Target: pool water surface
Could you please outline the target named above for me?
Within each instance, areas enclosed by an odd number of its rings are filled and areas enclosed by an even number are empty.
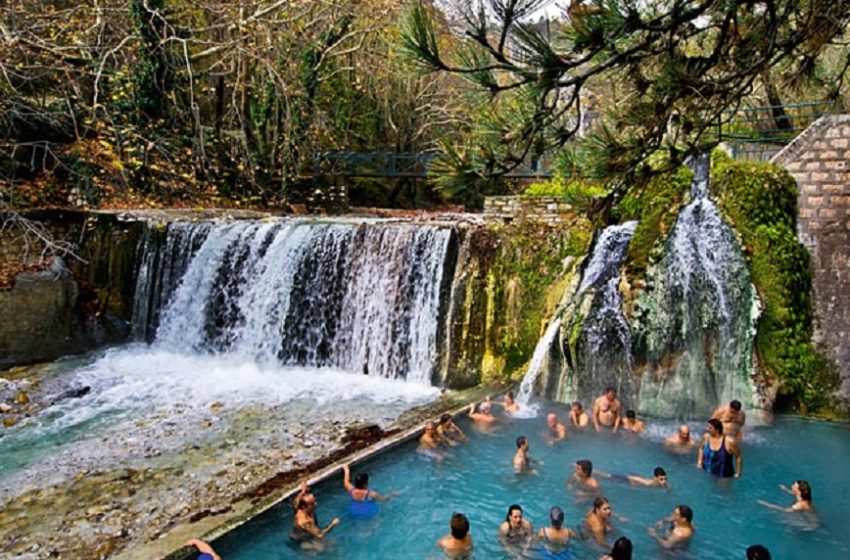
[[[545,427],[545,413],[552,410],[565,420],[564,405],[541,403],[541,415],[531,419],[510,419],[502,416],[492,433],[480,434],[465,417],[458,422],[471,440],[446,452],[443,462],[417,454],[414,441],[352,467],[353,473],[368,471],[371,488],[383,494],[394,490],[399,494],[381,505],[381,513],[366,522],[346,517],[348,497],[342,486],[341,473],[314,487],[321,526],[338,516],[342,522],[325,539],[325,551],[315,552],[292,548],[287,539],[294,515],[290,504],[281,504],[217,540],[214,545],[224,560],[276,560],[313,557],[337,559],[444,558],[434,542],[447,533],[452,512],[462,512],[469,518],[474,546],[473,559],[547,558],[539,544],[520,556],[512,556],[500,546],[497,532],[510,504],[519,503],[536,530],[548,524],[548,508],[558,504],[566,513],[565,526],[578,527],[591,505],[565,488],[577,459],[590,459],[596,469],[619,474],[636,474],[650,478],[656,465],[666,468],[671,489],[643,488],[600,478],[604,493],[621,519],[614,519],[615,534],[609,536],[609,544],[622,535],[632,539],[636,559],[744,559],[747,546],[760,542],[770,549],[774,559],[850,558],[850,531],[846,529],[850,488],[845,479],[850,459],[850,429],[845,425],[781,416],[772,427],[749,429],[743,446],[744,465],[742,478],[718,480],[695,468],[696,453],[681,457],[663,450],[662,439],[676,430],[677,423],[648,421],[644,435],[570,432],[567,440],[550,445]],[[695,535],[686,550],[667,552],[647,534],[647,528],[681,504],[689,505],[694,511]],[[818,523],[805,522],[802,515],[771,511],[755,503],[760,499],[788,507],[794,498],[778,490],[779,483],[790,487],[797,478],[810,482]],[[526,435],[530,442],[529,456],[544,463],[538,466],[539,475],[513,473],[512,465],[516,436]],[[608,550],[580,541],[571,543],[569,559],[596,559]],[[703,433],[704,424],[689,422],[694,438]]]

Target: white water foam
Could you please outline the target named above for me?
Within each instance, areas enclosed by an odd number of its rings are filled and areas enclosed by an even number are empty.
[[[523,418],[535,418],[538,413],[538,406],[529,402],[533,392],[535,384],[540,374],[542,363],[551,346],[552,342],[559,332],[561,324],[561,318],[557,318],[548,326],[543,336],[538,342],[536,346],[530,363],[525,376],[521,384],[517,400],[521,410],[513,414],[514,417]]]

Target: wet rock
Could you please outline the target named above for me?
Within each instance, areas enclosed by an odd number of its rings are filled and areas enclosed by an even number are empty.
[[[12,412],[13,408],[8,404],[4,402],[0,402],[0,412],[4,413],[8,413]]]
[[[62,393],[54,399],[50,401],[50,405],[53,405],[62,401],[65,400],[80,398],[90,393],[92,387],[86,386],[78,388],[70,389]]]
[[[30,399],[26,392],[20,391],[16,396],[14,400],[15,403],[21,405],[25,405],[29,403]]]
[[[4,427],[11,427],[17,424],[18,421],[17,418],[5,418],[4,417],[3,422]]]

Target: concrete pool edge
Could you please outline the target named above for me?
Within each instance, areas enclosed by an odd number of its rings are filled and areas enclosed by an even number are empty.
[[[404,444],[421,435],[424,421],[438,417],[445,412],[455,417],[467,410],[471,403],[480,401],[489,396],[496,397],[516,387],[489,384],[461,391],[445,394],[435,401],[405,412],[387,429],[379,440],[362,448],[347,452],[346,447],[330,450],[323,457],[334,457],[329,463],[315,470],[310,470],[310,465],[304,468],[309,473],[281,485],[262,497],[254,499],[246,495],[233,502],[228,510],[207,515],[196,522],[185,523],[175,527],[164,536],[157,547],[156,541],[148,542],[135,550],[126,550],[116,556],[114,560],[128,560],[158,558],[156,550],[166,548],[171,551],[162,558],[166,560],[188,560],[197,557],[195,549],[180,546],[189,538],[200,536],[205,542],[212,542],[291,498],[298,492],[301,480],[306,480],[312,486],[338,475],[342,464],[356,465],[384,452]],[[281,527],[285,532],[290,527]]]

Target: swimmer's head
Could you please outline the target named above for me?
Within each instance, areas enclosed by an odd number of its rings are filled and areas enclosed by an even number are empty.
[[[721,421],[717,419],[713,418],[708,420],[707,424],[712,428],[713,428],[717,435],[723,435],[723,425]]]
[[[678,430],[678,434],[679,436],[682,440],[686,440],[690,439],[690,432],[689,427],[685,424],[681,424]]]
[[[797,480],[795,484],[797,485],[800,494],[800,498],[805,501],[811,503],[812,499],[812,493],[810,484],[806,481],[802,480]]]
[[[516,445],[517,449],[520,449],[527,446],[528,442],[526,436],[520,436],[516,438]]]
[[[656,479],[663,484],[666,484],[667,480],[667,473],[663,468],[659,466],[654,469],[653,474]]]
[[[354,479],[354,485],[356,489],[360,489],[362,490],[367,488],[369,478],[367,473],[358,473]]]
[[[729,405],[731,409],[737,412],[739,412],[742,408],[742,404],[740,401],[736,400],[732,400]]]
[[[314,495],[310,493],[305,493],[298,502],[298,510],[307,510],[311,508],[316,506],[316,500]]]
[[[507,391],[504,396],[504,400],[514,400],[514,395],[512,391]]]
[[[583,409],[581,402],[577,401],[574,401],[571,406],[572,409],[581,412]]]
[[[611,560],[632,560],[632,549],[633,547],[631,541],[625,537],[620,537],[614,544],[610,554]]]
[[[465,538],[469,531],[469,522],[465,515],[458,513],[453,513],[450,522],[450,528],[452,536],[456,539],[461,540]]]
[[[674,511],[677,512],[684,519],[689,523],[691,523],[693,519],[693,511],[689,506],[685,505],[678,505]]]
[[[610,517],[612,510],[608,499],[603,497],[598,497],[594,500],[593,507],[593,511],[600,514],[604,517]]]
[[[550,521],[552,525],[556,528],[560,529],[563,524],[565,516],[564,512],[561,508],[557,506],[553,506],[550,510],[549,515]]]
[[[427,432],[433,432],[435,428],[435,426],[434,422],[429,420],[425,422],[424,429]]]
[[[758,544],[751,546],[747,548],[746,553],[747,560],[772,560],[771,555],[768,549],[762,545]]]
[[[549,413],[547,416],[547,425],[551,427],[555,427],[557,423],[557,415],[554,413]]]
[[[514,524],[519,523],[522,519],[522,513],[523,511],[520,505],[516,504],[511,504],[507,511],[506,517],[506,521],[510,524]]]
[[[592,475],[593,467],[592,462],[588,460],[579,460],[574,464],[581,470],[584,475],[588,477]]]
[[[633,420],[636,419],[636,414],[634,410],[628,410],[626,413],[626,418]]]
[[[440,424],[447,424],[451,422],[452,418],[450,414],[446,413],[440,416]]]
[[[480,412],[485,414],[490,412],[491,408],[491,406],[490,402],[485,401],[485,402],[480,403],[478,407]]]
[[[616,396],[617,392],[615,388],[613,386],[609,386],[605,388],[604,395],[608,397],[610,399],[608,400],[613,400]]]

